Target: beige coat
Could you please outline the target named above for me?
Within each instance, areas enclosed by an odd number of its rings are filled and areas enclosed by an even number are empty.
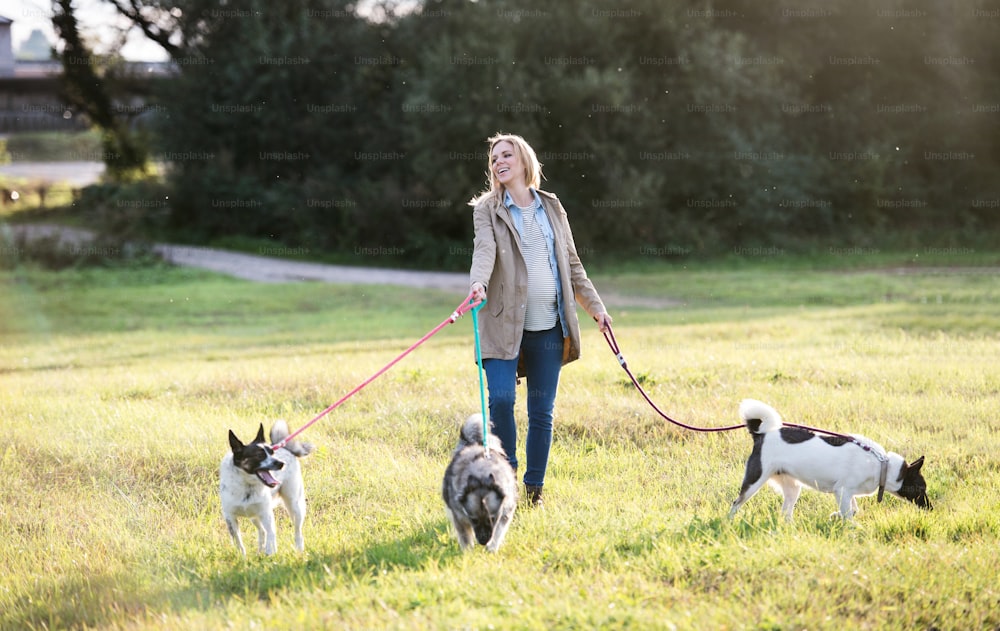
[[[479,282],[486,286],[487,304],[479,313],[482,358],[514,359],[519,356],[525,319],[527,296],[527,271],[519,236],[508,209],[497,199],[485,199],[474,208],[474,249],[470,274],[470,285]],[[537,191],[554,233],[554,245],[562,290],[565,313],[561,314],[569,334],[564,340],[563,365],[580,357],[580,326],[574,304],[574,300],[593,318],[607,311],[589,278],[577,253],[566,212],[556,196],[548,192]]]

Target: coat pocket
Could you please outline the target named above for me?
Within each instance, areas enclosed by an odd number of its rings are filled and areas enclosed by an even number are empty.
[[[503,307],[504,287],[502,283],[500,283],[497,289],[494,296],[489,296],[487,304],[491,313],[494,317],[498,317],[503,311]]]

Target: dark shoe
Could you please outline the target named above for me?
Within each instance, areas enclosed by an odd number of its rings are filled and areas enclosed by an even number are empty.
[[[525,484],[525,488],[527,501],[530,506],[539,507],[543,506],[542,492],[543,488],[542,486],[534,486]]]

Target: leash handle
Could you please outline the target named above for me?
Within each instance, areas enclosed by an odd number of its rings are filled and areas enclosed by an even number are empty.
[[[614,335],[611,325],[607,324],[603,334],[617,360],[622,367],[627,370],[627,363],[624,356],[621,352]]]

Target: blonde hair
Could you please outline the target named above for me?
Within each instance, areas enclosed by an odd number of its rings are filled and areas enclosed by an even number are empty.
[[[486,173],[488,188],[472,199],[469,204],[474,206],[487,199],[495,198],[498,204],[505,188],[499,181],[491,166],[492,153],[497,144],[505,141],[511,143],[515,155],[523,166],[526,185],[534,189],[539,189],[543,177],[541,165],[534,150],[522,136],[512,134],[497,133],[486,140],[489,145],[487,157],[487,169]]]

